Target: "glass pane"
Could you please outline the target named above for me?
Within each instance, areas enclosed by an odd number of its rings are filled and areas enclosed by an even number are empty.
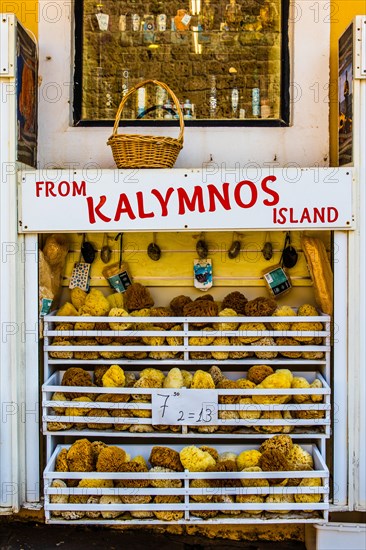
[[[76,47],[82,50],[76,58],[81,60],[79,99],[81,106],[81,120],[101,121],[114,119],[122,98],[142,80],[153,79],[166,83],[177,96],[179,105],[175,104],[169,91],[150,85],[139,89],[124,102],[120,118],[131,121],[141,118],[162,121],[177,118],[180,108],[186,120],[209,121],[251,121],[257,119],[281,119],[281,0],[206,0],[172,1],[106,0],[98,5],[93,0],[83,0],[83,11],[77,12],[81,37],[76,36]]]

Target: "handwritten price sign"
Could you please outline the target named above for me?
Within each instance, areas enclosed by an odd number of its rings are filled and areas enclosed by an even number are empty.
[[[152,421],[153,425],[165,424],[170,425],[209,425],[217,423],[218,415],[218,398],[215,390],[199,390],[179,389],[175,390],[169,389],[162,389],[157,392],[152,394]]]

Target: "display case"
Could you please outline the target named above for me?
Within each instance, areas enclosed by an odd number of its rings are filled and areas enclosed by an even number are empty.
[[[185,120],[188,125],[256,124],[273,125],[287,124],[289,119],[288,102],[289,65],[288,60],[288,0],[212,0],[177,2],[156,1],[147,3],[130,0],[107,1],[97,4],[89,0],[76,3],[76,33],[75,37],[76,57],[74,120],[76,124],[98,124],[111,122],[124,95],[141,80],[156,79],[168,84],[180,101]],[[121,117],[129,125],[144,124],[170,124],[177,116],[176,108],[162,88],[150,86],[142,89],[127,102]]]
[[[329,181],[325,170],[319,187],[313,171],[303,169],[299,180],[289,186],[278,171],[254,185],[255,177],[241,182],[210,177],[205,195],[205,175],[196,171],[174,171],[174,185],[169,171],[140,171],[136,183],[112,178],[126,173],[106,170],[93,182],[74,171],[71,184],[66,172],[48,174],[47,182],[41,172],[21,174],[22,205],[19,221],[24,232],[39,233],[39,257],[54,261],[65,250],[59,306],[43,317],[42,431],[45,437],[44,490],[47,522],[72,522],[139,523],[167,521],[186,523],[221,523],[326,522],[333,493],[329,483],[329,466],[338,461],[331,447],[339,436],[332,405],[337,373],[342,367],[342,339],[333,339],[335,326],[342,331],[338,310],[333,318],[331,260],[337,244],[338,255],[342,249],[337,230],[352,227],[354,219],[346,199],[352,183],[350,170],[340,169],[338,182]],[[273,440],[291,445],[306,461],[283,470],[284,460],[249,466],[255,470],[245,471],[238,457],[244,452],[256,457]],[[167,462],[157,463],[151,455],[157,452],[178,454],[181,463],[176,476],[186,491],[184,498],[167,476],[165,491],[151,483],[155,467],[169,468]],[[231,453],[231,464],[212,464],[212,471],[201,464],[194,468],[183,460],[186,453],[211,454]],[[74,268],[93,248],[89,286],[74,295]],[[263,274],[287,261],[292,289],[268,286]],[[95,446],[123,456],[125,465],[97,465],[88,451]],[[124,293],[119,293],[110,281],[110,267],[116,263],[131,276]],[[199,285],[209,280],[196,277],[195,262],[203,255],[213,268],[211,284],[205,293]],[[34,217],[32,203],[50,205],[52,220]],[[217,501],[192,502],[191,496],[205,497],[223,477]],[[76,451],[76,457],[91,456],[89,464],[73,465],[74,445],[90,448]],[[319,283],[327,287],[325,308],[319,306]],[[124,502],[126,483],[137,501]],[[257,479],[268,480],[268,489],[261,489]],[[111,254],[106,258],[101,253],[108,242]],[[161,196],[158,210],[149,199]],[[75,195],[64,197],[64,189],[75,189]],[[309,242],[317,243],[309,259]],[[244,193],[243,186],[250,188],[252,201]],[[159,190],[147,180],[158,178]],[[163,201],[176,191],[176,201]],[[265,378],[252,380],[253,370]],[[233,196],[225,192],[233,182]],[[301,198],[306,188],[307,207]],[[120,376],[114,383],[107,377]],[[55,208],[62,199],[63,209]],[[162,519],[165,512],[175,513]]]
[[[68,452],[71,445],[58,445],[52,454],[44,471],[45,493],[45,514],[47,523],[118,524],[196,524],[200,523],[219,524],[310,523],[327,520],[329,504],[329,470],[315,445],[303,445],[302,449],[311,457],[314,467],[312,471],[251,472],[213,471],[208,472],[172,471],[162,468],[147,472],[89,472],[85,473],[56,471],[57,458]],[[151,446],[139,443],[132,445],[116,446],[123,452],[139,457],[140,461],[148,461],[151,456]],[[216,445],[217,454],[228,452],[238,454],[258,450],[258,445]],[[172,454],[182,450],[182,445],[168,445]],[[288,487],[284,487],[285,475],[291,476]]]

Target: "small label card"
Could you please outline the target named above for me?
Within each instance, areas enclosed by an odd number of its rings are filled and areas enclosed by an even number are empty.
[[[173,425],[196,425],[198,426],[216,424],[218,419],[218,398],[216,390],[202,390],[178,389],[159,389],[157,392],[152,394],[152,425],[162,424]]]

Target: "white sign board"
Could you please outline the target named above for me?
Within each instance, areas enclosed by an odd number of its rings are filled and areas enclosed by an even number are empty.
[[[152,394],[152,425],[164,424],[173,425],[211,425],[217,423],[218,415],[218,399],[216,390],[202,390],[196,391],[188,389],[162,389]]]
[[[301,230],[314,228],[321,229],[352,229],[354,225],[352,198],[352,171],[348,168],[267,168],[222,170],[218,169],[116,170],[95,170],[89,171],[49,170],[21,172],[20,179],[19,232],[84,232],[196,230],[239,229]]]

